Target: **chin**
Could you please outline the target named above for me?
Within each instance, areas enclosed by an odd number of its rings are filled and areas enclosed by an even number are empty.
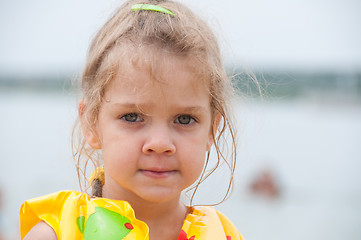
[[[161,203],[175,200],[179,201],[181,193],[176,193],[173,191],[169,191],[162,189],[156,189],[158,190],[150,191],[149,190],[144,192],[139,196],[142,198],[142,199],[148,202],[155,203]]]

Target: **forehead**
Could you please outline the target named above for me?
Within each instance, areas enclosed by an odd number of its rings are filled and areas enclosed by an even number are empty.
[[[177,89],[181,92],[184,91],[196,94],[202,93],[208,95],[207,77],[205,75],[200,63],[196,57],[183,54],[176,54],[150,47],[144,47],[128,49],[125,52],[122,48],[118,51],[113,51],[112,56],[113,60],[117,63],[114,70],[115,76],[108,87],[106,93],[110,93],[111,89],[125,90],[126,88],[127,93],[132,93],[136,95],[157,92],[163,92],[163,94],[168,91],[170,87]]]

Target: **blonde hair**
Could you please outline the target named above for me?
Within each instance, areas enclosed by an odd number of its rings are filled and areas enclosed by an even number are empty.
[[[227,164],[231,172],[229,185],[225,196],[221,203],[227,198],[232,185],[236,159],[236,147],[234,131],[227,103],[232,94],[231,80],[227,76],[221,59],[220,50],[216,38],[207,24],[196,16],[186,7],[179,3],[165,0],[129,0],[120,7],[99,31],[91,43],[84,71],[81,78],[81,88],[83,92],[83,101],[87,103],[80,120],[93,127],[96,123],[100,107],[107,87],[119,70],[119,65],[130,60],[126,57],[114,59],[112,52],[129,52],[129,46],[134,50],[150,47],[154,49],[172,54],[188,56],[198,61],[197,69],[198,73],[206,83],[209,93],[213,119],[219,114],[223,117],[217,132],[213,137],[217,158],[217,162],[214,167],[207,171],[210,155],[208,151],[205,167],[197,183],[193,184],[194,191],[191,198],[191,204],[195,193],[201,183],[218,168],[222,161]],[[97,168],[101,166],[101,154],[86,143],[84,136],[80,133],[77,144],[73,139],[73,152],[77,167],[80,186],[83,190],[89,188],[86,178],[89,161]],[[137,3],[158,5],[170,10],[175,14],[174,16],[160,12],[141,10],[132,12],[131,7]],[[227,154],[222,153],[226,144],[227,130],[231,139],[229,161]],[[140,51],[135,51],[131,53],[141,55]],[[80,166],[84,160],[84,167]]]

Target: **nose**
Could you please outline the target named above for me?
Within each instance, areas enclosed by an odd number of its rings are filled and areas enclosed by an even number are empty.
[[[176,152],[176,148],[172,138],[171,130],[166,127],[159,126],[155,127],[151,127],[151,129],[145,133],[147,134],[146,140],[144,144],[142,149],[143,153],[148,154],[154,153],[161,154],[172,155]]]

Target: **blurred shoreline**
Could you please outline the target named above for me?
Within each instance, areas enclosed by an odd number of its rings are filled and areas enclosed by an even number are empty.
[[[238,70],[229,70],[228,75],[232,78],[235,87],[240,95],[244,95],[245,97],[256,98],[260,96],[269,100],[287,100],[297,98],[317,98],[317,94],[320,101],[330,102],[334,98],[337,103],[341,103],[343,98],[347,103],[355,101],[361,103],[361,71],[288,71],[270,71],[249,73]],[[6,91],[15,92],[19,91],[26,92],[77,92],[79,82],[76,75],[63,74],[35,76],[1,75],[0,73],[0,91]]]

